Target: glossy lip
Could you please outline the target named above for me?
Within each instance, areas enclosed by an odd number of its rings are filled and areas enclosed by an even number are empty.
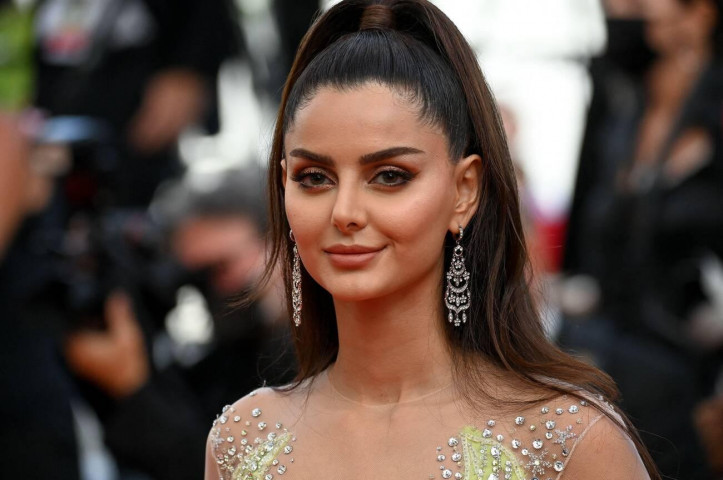
[[[359,268],[363,267],[373,260],[379,253],[383,251],[385,247],[368,247],[356,245],[345,245],[337,244],[325,249],[324,250],[333,265],[339,268]]]

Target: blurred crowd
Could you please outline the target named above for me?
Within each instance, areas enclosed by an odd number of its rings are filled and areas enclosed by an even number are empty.
[[[285,300],[277,278],[251,300],[243,296],[258,282],[266,257],[263,153],[223,161],[202,148],[182,149],[183,144],[208,145],[210,139],[259,137],[265,133],[232,131],[253,115],[264,129],[276,102],[300,39],[323,2],[304,0],[0,0],[0,477],[100,480],[158,480],[202,477],[206,434],[219,409],[264,383],[283,384],[295,375]],[[586,357],[611,375],[622,389],[622,403],[666,478],[723,479],[723,0],[466,0],[438,0],[473,45],[498,100],[518,174],[535,277],[549,334],[564,348]],[[243,65],[249,76],[250,104],[227,92],[242,83],[227,66]]]
[[[608,44],[605,54],[590,63],[594,91],[587,119],[565,249],[562,305],[567,321],[560,338],[562,343],[587,354],[615,379],[623,394],[622,406],[635,421],[663,474],[676,478],[723,478],[723,369],[723,76],[723,2],[710,0],[648,0],[636,2],[608,1]]]

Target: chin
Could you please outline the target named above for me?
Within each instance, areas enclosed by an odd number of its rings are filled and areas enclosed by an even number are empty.
[[[355,281],[347,281],[350,279],[335,279],[328,282],[320,283],[330,294],[335,301],[348,302],[362,302],[384,297],[392,293],[393,289],[378,284],[378,277],[375,282],[363,279],[355,279]]]

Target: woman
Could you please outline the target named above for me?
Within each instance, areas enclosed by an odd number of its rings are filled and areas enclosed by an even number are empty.
[[[614,397],[614,387],[604,374],[561,353],[546,341],[527,286],[527,259],[522,238],[514,173],[496,109],[471,50],[454,25],[435,7],[425,0],[376,2],[355,0],[342,2],[318,19],[303,41],[284,90],[271,156],[269,176],[273,249],[268,274],[280,262],[285,270],[299,363],[297,382],[283,389],[261,389],[225,408],[209,437],[206,478],[454,478],[513,479],[650,477],[631,439],[629,425],[594,393]]]

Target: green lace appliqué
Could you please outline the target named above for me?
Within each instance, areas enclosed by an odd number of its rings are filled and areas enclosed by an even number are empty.
[[[464,480],[525,480],[526,476],[524,468],[520,464],[515,454],[509,450],[500,442],[476,428],[468,425],[460,432],[461,444],[464,461]]]
[[[291,436],[288,432],[284,432],[273,439],[267,439],[253,446],[249,445],[245,449],[242,463],[234,470],[232,480],[264,480],[268,471],[272,468],[286,469],[285,465],[278,465],[277,458],[281,452],[288,444]]]

